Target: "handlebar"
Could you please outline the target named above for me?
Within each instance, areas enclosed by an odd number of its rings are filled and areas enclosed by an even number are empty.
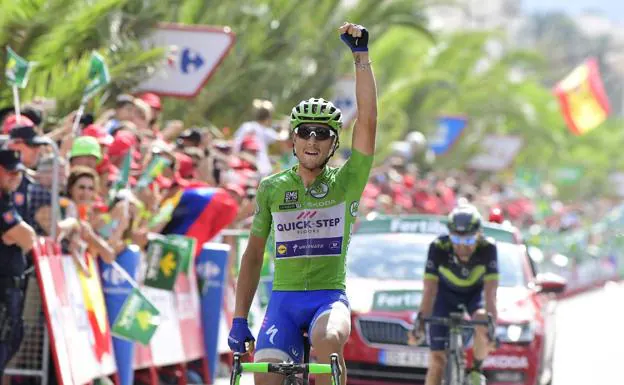
[[[487,313],[488,320],[469,320],[463,319],[463,313],[451,313],[449,317],[438,317],[434,316],[424,317],[423,319],[425,323],[442,325],[450,327],[458,327],[466,329],[473,329],[477,326],[488,326],[488,337],[491,341],[495,341],[495,332],[496,328],[495,321],[491,313]]]
[[[291,363],[241,363],[241,353],[234,353],[233,358],[233,369],[230,384],[237,384],[237,379],[243,372],[254,373],[276,373],[286,376],[290,376],[300,374],[331,374],[334,378],[335,383],[339,384],[339,380],[341,373],[338,357],[338,354],[334,353],[330,355],[330,364],[308,363],[297,364]]]

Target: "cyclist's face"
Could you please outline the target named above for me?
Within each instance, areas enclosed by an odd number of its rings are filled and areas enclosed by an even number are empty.
[[[478,234],[470,235],[466,235],[450,234],[450,238],[452,243],[454,253],[462,260],[467,260],[475,251],[477,246]]]
[[[327,125],[317,124],[301,124],[295,131],[293,138],[295,151],[302,167],[311,170],[318,168],[325,162],[331,150],[336,139],[335,133]]]

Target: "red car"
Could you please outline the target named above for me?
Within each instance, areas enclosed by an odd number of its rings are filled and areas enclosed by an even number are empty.
[[[445,217],[419,215],[404,217],[381,216],[373,219],[363,219],[358,225],[349,247],[347,292],[352,306],[352,332],[344,352],[348,370],[349,385],[410,384],[424,383],[429,351],[426,346],[412,347],[407,345],[407,334],[412,324],[421,300],[424,270],[429,244],[437,236],[446,232]],[[555,303],[551,294],[563,291],[566,282],[559,276],[537,274],[524,245],[520,243],[516,228],[487,223],[483,226],[485,234],[497,239],[500,276],[500,287],[498,291],[498,318],[497,336],[501,343],[499,348],[485,360],[483,367],[489,384],[510,385],[542,385],[550,382],[553,352]],[[470,362],[471,351],[467,354]]]

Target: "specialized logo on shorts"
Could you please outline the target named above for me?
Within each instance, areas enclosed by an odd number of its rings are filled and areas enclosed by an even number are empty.
[[[270,343],[274,345],[274,340],[275,336],[278,332],[278,328],[274,324],[269,327],[265,334],[270,336],[269,339]]]
[[[18,206],[22,206],[25,202],[25,197],[23,193],[19,192],[15,192],[13,197],[15,205]]]
[[[328,185],[324,182],[322,182],[310,189],[310,195],[314,197],[314,198],[321,199],[327,196],[329,189]]]
[[[277,250],[278,254],[282,255],[286,254],[287,250],[287,246],[284,244],[280,244],[277,248]]]
[[[257,215],[260,211],[260,207],[257,201],[255,205],[254,215]]]
[[[494,260],[489,263],[489,267],[492,269],[496,269],[497,267],[497,262],[498,261]]]
[[[356,218],[359,207],[359,201],[353,201],[350,206],[350,213],[354,218],[355,216]]]
[[[286,191],[285,194],[284,199],[284,203],[293,202],[299,201],[298,200],[298,191]]]

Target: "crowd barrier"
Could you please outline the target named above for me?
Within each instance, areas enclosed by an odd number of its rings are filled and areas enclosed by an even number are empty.
[[[138,247],[130,244],[117,258],[113,264],[104,263],[85,253],[83,262],[79,263],[72,256],[62,254],[59,246],[49,238],[40,238],[33,250],[33,260],[37,281],[31,280],[29,291],[40,294],[41,311],[33,311],[32,321],[26,324],[28,334],[36,334],[39,338],[35,341],[26,340],[6,374],[23,376],[36,371],[42,378],[42,385],[48,381],[47,361],[40,357],[47,357],[48,343],[54,365],[57,383],[63,385],[84,385],[108,377],[117,385],[142,384],[161,385],[163,376],[180,385],[189,384],[188,369],[192,368],[201,378],[191,378],[191,382],[207,384],[213,383],[223,349],[223,333],[227,333],[233,311],[233,284],[229,274],[232,260],[229,255],[237,250],[226,243],[205,243],[193,262],[177,275],[172,291],[144,285],[147,264]],[[31,350],[38,354],[36,367],[32,369],[22,366],[23,359]]]

